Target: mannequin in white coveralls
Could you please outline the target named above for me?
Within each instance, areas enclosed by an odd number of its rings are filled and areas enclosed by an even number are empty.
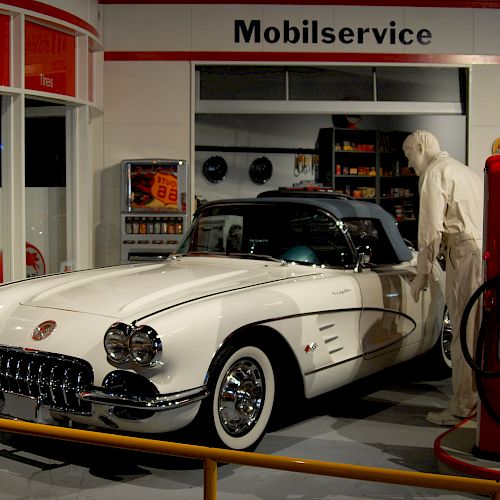
[[[411,285],[412,298],[417,302],[421,292],[425,293],[433,263],[438,255],[442,241],[446,242],[446,301],[450,315],[453,332],[451,347],[452,373],[452,386],[453,392],[449,407],[441,411],[429,412],[427,416],[428,421],[437,425],[453,426],[476,410],[477,392],[472,370],[466,362],[460,345],[459,330],[463,311],[470,297],[483,282],[482,262],[483,206],[484,187],[482,179],[467,166],[454,159],[446,152],[441,150],[437,138],[429,132],[418,130],[408,136],[403,144],[403,150],[410,166],[419,177],[420,207],[419,213],[417,273]],[[479,310],[476,304],[469,317],[467,332],[469,351],[473,352],[479,326]]]

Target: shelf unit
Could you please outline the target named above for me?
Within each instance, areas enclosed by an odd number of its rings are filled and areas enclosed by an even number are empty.
[[[395,216],[403,236],[415,244],[417,239],[418,191],[418,177],[410,172],[401,145],[410,132],[398,131],[368,130],[349,128],[333,128],[320,128],[315,149],[319,150],[319,166],[316,173],[317,182],[354,197],[379,204]]]

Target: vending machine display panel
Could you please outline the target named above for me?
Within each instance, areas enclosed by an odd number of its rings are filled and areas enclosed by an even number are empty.
[[[144,159],[146,160],[123,160],[122,165],[122,202],[121,225],[121,259],[123,263],[138,261],[162,260],[175,250],[186,230],[189,223],[190,212],[187,200],[189,169],[188,161],[179,160]]]
[[[179,212],[184,211],[181,188],[182,180],[182,176],[180,170],[184,162],[163,162],[150,160],[143,162],[125,162],[126,188],[126,212],[133,212],[158,211],[160,212],[167,211]]]

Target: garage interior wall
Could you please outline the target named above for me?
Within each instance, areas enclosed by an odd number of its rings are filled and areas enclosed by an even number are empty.
[[[224,146],[267,148],[295,148],[314,149],[319,129],[332,127],[331,115],[224,115],[197,116],[195,135],[197,144]],[[295,175],[295,153],[269,153],[264,154],[273,164],[273,174],[270,180],[264,185],[253,183],[248,172],[251,162],[260,156],[259,153],[235,152],[195,152],[195,194],[209,200],[231,197],[253,197],[263,191],[291,186],[296,183],[314,180],[314,172],[308,169],[301,174]],[[432,116],[390,117],[382,116],[363,116],[361,122],[364,129],[411,131],[418,129],[429,130],[439,138],[441,147],[461,161],[465,161],[466,116]],[[220,154],[228,163],[228,172],[225,180],[219,183],[211,183],[205,177],[202,170],[204,161],[215,154]]]
[[[498,99],[498,90],[500,87],[500,65],[474,65],[471,70],[470,114],[469,119],[469,163],[474,168],[483,171],[486,158],[492,153],[492,147],[494,140],[500,136],[500,99]]]
[[[241,165],[231,160],[227,182],[211,186],[200,173],[202,156],[195,152],[195,145],[207,141],[230,141],[234,144],[253,144],[253,129],[258,128],[258,145],[276,147],[313,147],[319,127],[331,125],[329,113],[301,116],[266,116],[263,125],[250,116],[216,117],[209,118],[195,113],[195,80],[193,76],[196,64],[216,64],[218,55],[229,49],[223,35],[236,15],[267,20],[282,19],[284,15],[296,23],[306,16],[315,16],[326,22],[361,22],[386,23],[388,14],[398,17],[396,22],[431,23],[440,37],[437,53],[445,64],[467,65],[470,82],[468,116],[457,117],[457,127],[443,124],[444,115],[430,121],[430,117],[406,117],[403,123],[391,123],[390,128],[412,129],[418,127],[427,128],[438,134],[444,148],[482,175],[484,162],[491,152],[491,145],[500,134],[500,102],[497,96],[500,87],[499,42],[500,8],[448,8],[388,7],[344,6],[334,1],[329,5],[263,5],[185,4],[108,3],[104,0],[45,0],[26,4],[44,10],[43,5],[60,9],[62,15],[55,23],[70,26],[74,16],[97,31],[103,43],[93,54],[94,95],[92,105],[85,99],[72,102],[75,107],[74,125],[78,135],[73,161],[76,166],[74,183],[78,188],[76,226],[85,229],[74,234],[75,256],[84,266],[114,265],[119,262],[120,230],[120,161],[129,158],[171,158],[188,159],[193,170],[192,193],[207,197],[253,195],[264,188],[248,180],[248,165],[252,157],[241,157]],[[12,121],[8,119],[13,108],[9,103],[18,103],[25,94],[21,78],[16,76],[11,87],[4,88],[2,123],[7,123],[2,132],[5,137]],[[290,166],[293,159],[280,156],[272,180],[264,189],[297,181]],[[381,49],[365,43],[364,47],[351,47],[353,59],[368,65]],[[280,43],[271,47],[254,44],[249,47],[258,56],[291,49]],[[395,56],[432,55],[432,48],[419,55],[420,47],[411,46],[402,51],[400,47],[388,47]],[[118,53],[146,55],[148,60],[138,58],[104,59],[102,48],[109,54]],[[27,13],[17,0],[4,4],[4,10]],[[363,127],[376,118],[376,126],[384,128],[381,116],[369,118],[365,116]],[[214,59],[206,58],[199,62],[195,55],[209,50]],[[149,57],[155,53],[168,51],[171,57]],[[238,64],[238,47],[230,47],[235,53],[233,64]],[[24,240],[16,237],[16,256]],[[326,60],[332,61],[328,48],[323,48]],[[17,54],[15,75],[21,75],[16,66],[22,58]],[[89,82],[78,81],[80,92]],[[81,43],[80,62],[87,44]],[[310,49],[300,45],[300,52],[305,53]],[[14,116],[22,116],[18,105]],[[298,58],[307,61],[307,53]],[[5,181],[6,167],[4,162],[3,171]],[[3,248],[10,243],[4,239]],[[33,97],[47,97],[41,93]]]
[[[286,187],[318,180],[313,167],[295,169],[296,155],[304,152],[318,154],[317,139],[320,129],[345,126],[345,114],[334,109],[358,107],[354,128],[360,130],[397,131],[402,136],[418,128],[429,130],[439,137],[442,148],[463,162],[466,158],[466,124],[468,68],[448,67],[343,65],[241,65],[199,65],[196,70],[197,92],[195,123],[195,163],[196,195],[208,200],[233,196],[254,196],[264,190]],[[209,181],[202,173],[205,161],[215,155],[220,156],[229,164],[226,179],[218,183]],[[249,169],[252,162],[264,154],[273,164],[273,174],[265,185],[250,180]]]
[[[120,262],[120,162],[126,159],[140,159],[153,158],[191,160],[191,63],[184,62],[105,62],[104,91],[105,108],[103,125],[104,145],[104,168],[96,174],[96,182],[100,187],[96,210],[101,214],[96,227],[96,266],[114,265]]]
[[[243,159],[241,168],[233,167],[226,183],[210,186],[200,174],[200,160],[195,153],[195,145],[210,138],[217,132],[227,140],[227,129],[240,140],[255,126],[255,117],[232,117],[233,123],[211,124],[195,117],[194,60],[138,60],[133,57],[128,60],[106,59],[104,65],[103,167],[95,174],[99,192],[96,198],[96,266],[111,265],[119,262],[120,228],[120,161],[133,158],[172,158],[189,160],[194,171],[193,193],[208,197],[252,195],[263,187],[251,184],[247,174],[249,158]],[[126,53],[153,54],[157,51],[182,51],[225,50],[221,31],[210,27],[226,22],[237,13],[261,18],[263,11],[278,18],[285,10],[291,19],[302,19],[305,6],[239,5],[229,9],[224,5],[144,5],[106,4],[101,6],[104,21],[103,32],[105,53]],[[439,135],[443,146],[452,154],[467,162],[481,175],[485,159],[489,156],[494,139],[500,135],[500,102],[494,97],[500,85],[500,67],[496,64],[483,64],[470,63],[469,117],[458,117],[457,128],[439,123],[445,116],[431,122],[429,117],[418,117],[401,124],[401,129],[427,128]],[[500,10],[490,9],[432,9],[432,22],[448,27],[441,41],[440,54],[499,54],[498,25],[500,21]],[[267,120],[264,139],[274,147],[294,142],[293,147],[313,147],[319,125],[332,123],[329,116],[298,117],[299,124],[295,125],[288,117],[275,116]],[[358,20],[385,18],[380,8],[346,7],[342,12],[350,14]],[[388,10],[419,23],[429,22],[429,9],[410,8]],[[285,170],[280,169],[274,180],[280,184],[295,180],[288,161]],[[332,7],[307,6],[308,15],[322,11],[329,18]],[[471,25],[476,27],[473,40],[463,34],[472,32]],[[137,30],[137,25],[148,26],[148,30]],[[283,130],[283,135],[272,131]]]
[[[294,155],[278,155],[272,159],[274,166],[273,177],[266,186],[256,185],[248,178],[248,166],[256,155],[251,153],[239,154],[231,153],[226,158],[230,169],[226,180],[218,185],[208,182],[201,172],[203,162],[211,153],[193,153],[194,144],[190,143],[191,97],[190,64],[182,62],[105,62],[104,163],[107,167],[98,173],[96,181],[100,191],[96,209],[102,216],[96,230],[96,265],[110,265],[119,262],[120,162],[127,158],[194,158],[194,194],[210,199],[237,196],[253,196],[262,191],[310,179],[306,174],[297,179],[293,172]],[[198,144],[246,146],[314,148],[319,128],[331,126],[331,114],[319,115],[199,115],[194,118],[194,141]],[[401,130],[428,129],[439,137],[443,148],[462,161],[467,161],[467,121],[465,116],[423,116],[408,117],[368,116],[363,118],[363,127]],[[488,147],[484,147],[485,153],[470,157],[470,165],[481,173]],[[482,84],[492,85],[495,76],[500,82],[500,69],[495,72],[489,71]],[[477,78],[474,67],[470,78],[477,86]],[[470,155],[476,149],[471,144]],[[137,92],[138,87],[148,91]],[[472,97],[476,87],[472,84]]]
[[[192,104],[189,90],[191,71],[189,62],[105,62],[104,162],[106,166],[98,175],[100,190],[97,209],[101,214],[101,221],[97,228],[96,265],[116,264],[119,260],[120,162],[127,158],[194,158],[194,194],[210,199],[238,196],[253,196],[264,190],[287,185],[310,178],[305,175],[297,180],[293,172],[294,155],[282,155],[272,158],[274,165],[273,177],[266,186],[256,185],[248,178],[248,166],[256,155],[251,153],[240,154],[230,153],[226,158],[230,169],[226,180],[218,185],[207,181],[201,171],[203,162],[211,153],[193,152],[194,144],[189,140]],[[202,115],[195,118],[194,141],[198,144],[208,144],[232,146],[246,146],[314,148],[319,128],[332,126],[331,114],[321,115]],[[407,117],[367,116],[363,118],[363,127],[401,130],[428,129],[439,137],[443,149],[462,161],[467,161],[467,120],[465,116],[422,116]],[[482,86],[487,86],[494,90],[496,81],[500,85],[500,67],[489,66],[480,71],[476,68],[471,68],[471,110],[486,97],[480,92],[475,94],[480,77]],[[470,166],[482,174],[485,159],[491,149],[491,138],[483,141],[482,153],[477,151],[476,142],[471,139],[469,154]],[[470,130],[474,134],[478,125],[493,124],[493,129],[487,131],[489,137],[500,131],[500,120],[496,118],[491,106],[485,103],[489,118],[473,115]],[[136,87],[140,87],[144,90],[137,94]]]
[[[105,68],[104,169],[97,174],[100,191],[99,207],[102,218],[97,228],[96,265],[116,264],[119,260],[120,161],[126,158],[167,157],[192,158],[190,136],[191,98],[187,89],[191,87],[189,62],[105,62]],[[500,136],[500,102],[495,97],[500,84],[500,67],[493,65],[478,65],[470,67],[470,112],[468,130],[464,117],[402,117],[398,123],[389,126],[403,130],[422,128],[431,130],[439,137],[443,148],[469,165],[482,175],[485,160],[491,153],[491,147],[495,138]],[[274,147],[313,147],[320,126],[331,126],[331,119],[328,115],[287,117],[268,116],[264,122],[253,116],[219,117],[215,120],[223,123],[217,128],[213,122],[206,125],[202,117],[197,123],[195,141],[200,144],[228,139],[228,135],[249,138],[253,129],[259,126],[259,145]],[[262,190],[262,186],[254,185],[248,178],[248,166],[253,155],[240,156],[241,165],[230,162],[234,167],[226,182],[219,184],[210,184],[201,173],[201,165],[204,157],[201,153],[195,160],[195,193],[208,198],[254,195]],[[280,172],[266,188],[270,188],[296,181],[293,174],[293,157],[279,159],[286,164],[284,172],[276,163],[275,172]],[[384,128],[385,117],[377,117],[376,121]],[[142,81],[142,91],[138,97],[135,88]],[[448,126],[449,120],[456,120],[453,127]]]

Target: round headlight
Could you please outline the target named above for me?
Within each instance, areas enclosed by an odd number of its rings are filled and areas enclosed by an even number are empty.
[[[106,331],[104,339],[104,346],[107,354],[111,361],[118,363],[123,363],[128,361],[130,356],[129,345],[129,335],[130,327],[122,323],[115,323]]]
[[[157,363],[161,356],[162,347],[161,342],[155,330],[145,325],[142,325],[133,330],[129,342],[130,354],[134,362],[135,362],[143,366],[151,366]]]

